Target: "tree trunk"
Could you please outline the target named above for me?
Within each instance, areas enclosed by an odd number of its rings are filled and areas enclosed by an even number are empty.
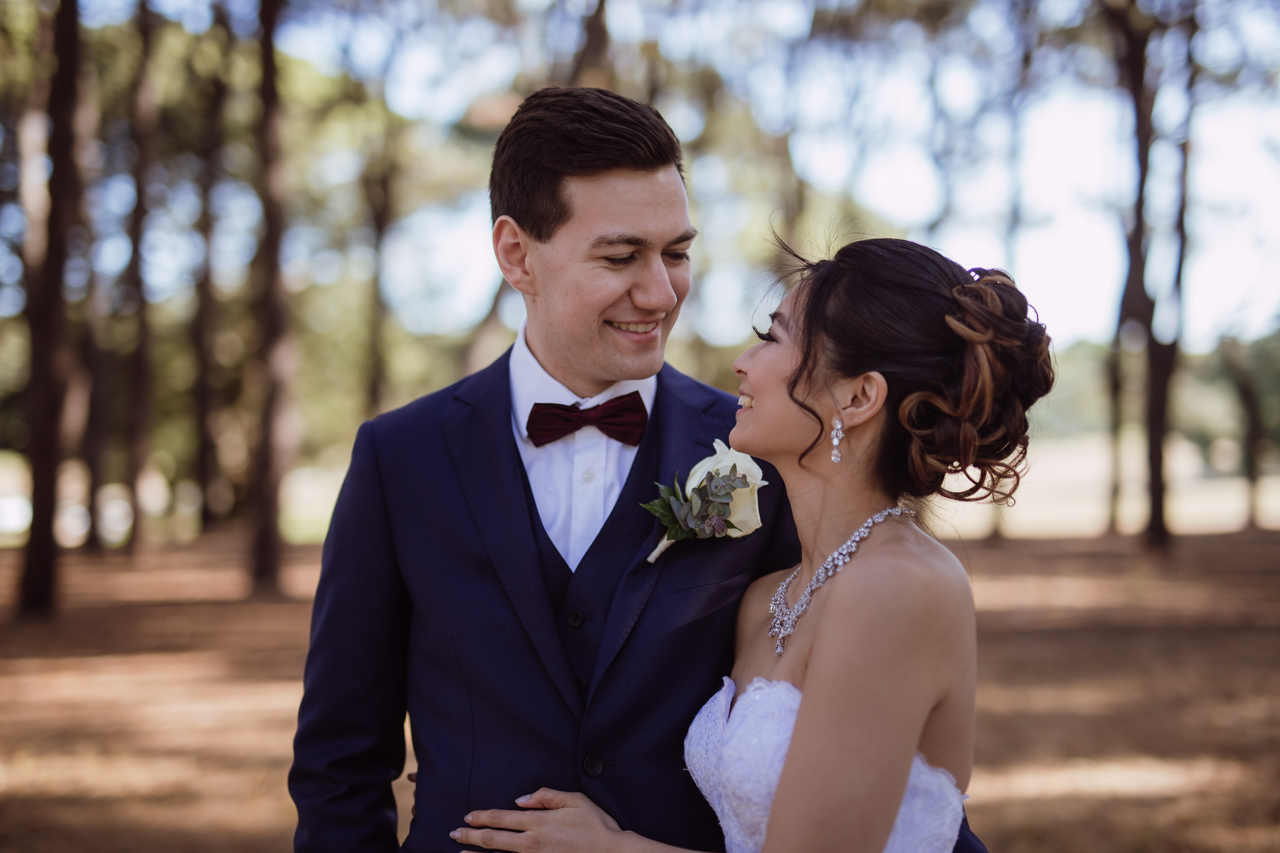
[[[101,327],[106,319],[90,305],[80,348],[81,357],[89,376],[89,412],[79,453],[89,472],[88,508],[90,515],[90,523],[84,548],[92,552],[100,552],[103,547],[99,522],[100,510],[98,496],[105,480],[104,463],[112,431],[112,410],[115,386],[115,362],[114,353],[100,345]],[[86,296],[86,303],[99,299],[95,285]]]
[[[52,165],[48,185],[48,215],[45,245],[37,266],[28,265],[28,296],[26,309],[31,341],[31,366],[27,392],[29,437],[28,452],[32,476],[32,522],[25,554],[19,594],[19,614],[24,617],[51,616],[56,608],[58,550],[53,531],[56,502],[57,470],[60,458],[59,438],[64,389],[71,361],[65,340],[65,312],[63,280],[69,232],[79,211],[82,190],[74,156],[74,120],[77,98],[80,45],[78,0],[62,0],[55,17],[53,50],[57,63],[50,89],[48,154]],[[28,254],[28,262],[37,258]]]
[[[285,176],[279,137],[281,106],[277,86],[275,37],[282,0],[262,0],[259,11],[261,64],[260,96],[261,112],[258,139],[261,160],[260,185],[264,223],[263,234],[254,263],[254,277],[257,288],[257,313],[260,323],[260,342],[257,360],[263,375],[264,396],[261,407],[258,439],[251,472],[251,499],[255,510],[251,557],[252,575],[257,593],[276,594],[283,545],[279,530],[279,486],[292,442],[286,417],[285,398],[293,358],[288,335],[288,308],[279,262],[284,225]]]
[[[1170,386],[1176,370],[1182,323],[1182,292],[1188,243],[1187,216],[1189,197],[1190,132],[1194,110],[1198,70],[1190,48],[1197,33],[1196,5],[1193,1],[1188,15],[1185,62],[1187,69],[1186,87],[1187,105],[1180,145],[1179,204],[1175,222],[1175,232],[1178,248],[1170,298],[1174,303],[1177,314],[1175,333],[1170,341],[1161,342],[1152,334],[1148,339],[1147,415],[1150,521],[1146,532],[1148,545],[1157,549],[1168,548],[1170,536],[1165,516],[1164,439],[1168,432]]]
[[[389,128],[382,141],[381,156],[370,157],[362,182],[374,235],[374,244],[378,259],[371,287],[367,358],[369,367],[365,404],[366,416],[372,418],[381,412],[386,378],[386,370],[383,333],[387,311],[387,306],[381,290],[382,258],[384,239],[392,218],[391,187],[395,170],[397,132]]]
[[[1155,343],[1151,336],[1155,305],[1145,287],[1146,254],[1148,239],[1145,204],[1151,147],[1155,136],[1152,116],[1154,93],[1147,84],[1147,50],[1155,23],[1131,1],[1123,6],[1104,4],[1103,9],[1115,40],[1118,71],[1133,113],[1135,152],[1137,163],[1137,184],[1127,235],[1128,270],[1122,296],[1113,348],[1110,378],[1114,457],[1112,494],[1118,495],[1120,405],[1123,385],[1122,362],[1120,358],[1120,335],[1126,323],[1134,320],[1146,331],[1150,366],[1162,368],[1161,356],[1150,354]],[[1151,441],[1151,429],[1165,427],[1165,415],[1150,412],[1150,405],[1165,398],[1149,388],[1147,425],[1149,442],[1148,457],[1149,469],[1149,497],[1150,511],[1147,533],[1148,543],[1161,545],[1168,540],[1164,512],[1163,439]],[[1113,524],[1116,510],[1113,500]]]
[[[213,292],[211,256],[214,225],[211,196],[219,171],[217,162],[224,140],[222,120],[228,91],[221,62],[212,77],[205,116],[207,122],[200,147],[202,166],[200,181],[201,213],[197,226],[206,246],[205,262],[195,286],[197,307],[191,323],[191,340],[197,367],[193,391],[197,437],[195,476],[200,491],[202,528],[206,528],[216,520],[209,503],[210,489],[219,475],[217,451],[212,425],[216,405],[213,371],[212,339],[217,323],[217,302]],[[214,3],[214,30],[229,42],[231,36],[227,13],[222,3]]]
[[[1145,533],[1148,547],[1161,550],[1168,547],[1170,539],[1165,510],[1166,483],[1164,469],[1164,439],[1168,432],[1168,409],[1170,386],[1177,362],[1178,342],[1163,343],[1149,336],[1147,346],[1147,386],[1146,417],[1148,460],[1148,496],[1150,515]]]
[[[98,497],[104,482],[104,461],[112,433],[114,394],[116,382],[114,352],[102,345],[108,334],[108,316],[99,278],[95,273],[90,279],[84,303],[84,322],[79,342],[80,359],[88,379],[89,390],[86,423],[79,445],[81,457],[89,473],[88,497],[89,527],[83,548],[98,553],[103,547],[99,526],[100,508]],[[77,112],[77,146],[83,152],[99,142],[101,111],[92,56],[85,56],[82,65]],[[88,188],[100,178],[99,170],[87,156],[80,156],[82,184]],[[92,227],[88,211],[82,210],[81,224]]]
[[[596,8],[592,14],[583,19],[584,42],[576,56],[566,81],[568,86],[586,86],[610,89],[614,88],[614,76],[612,66],[608,55],[610,39],[606,22],[606,0],[598,0]]]
[[[1242,444],[1242,462],[1249,489],[1249,512],[1247,524],[1248,529],[1258,529],[1259,483],[1261,471],[1260,453],[1266,435],[1257,383],[1248,366],[1243,348],[1237,340],[1228,337],[1222,341],[1221,350],[1227,375],[1236,391],[1244,417],[1244,434]]]
[[[1020,180],[1023,152],[1021,136],[1025,105],[1032,84],[1031,73],[1037,42],[1033,13],[1033,0],[1015,0],[1012,5],[1012,24],[1017,40],[1019,60],[1018,72],[1010,90],[1006,107],[1010,124],[1008,167],[1010,175],[1009,212],[1005,225],[1003,239],[1007,268],[1016,275],[1017,240],[1025,221],[1025,215]],[[987,538],[994,541],[1004,539],[1006,531],[1006,505],[992,503],[992,526]]]
[[[1109,438],[1111,451],[1109,500],[1108,507],[1108,532],[1113,534],[1118,532],[1122,469],[1121,460],[1121,430],[1123,422],[1123,373],[1121,365],[1121,349],[1118,331],[1109,348],[1106,364],[1106,385],[1109,408]]]
[[[132,124],[136,155],[132,170],[136,198],[127,229],[133,251],[120,281],[126,295],[126,310],[133,307],[135,330],[134,346],[128,357],[130,399],[127,436],[127,481],[133,512],[133,529],[125,547],[132,553],[139,539],[142,517],[136,494],[138,479],[148,455],[152,404],[151,335],[148,304],[141,272],[141,247],[148,208],[146,189],[147,175],[156,157],[159,106],[152,64],[154,32],[154,19],[147,0],[138,0],[136,24],[141,43],[141,54],[134,86]]]

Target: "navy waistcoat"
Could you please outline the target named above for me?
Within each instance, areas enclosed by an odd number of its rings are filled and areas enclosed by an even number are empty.
[[[655,496],[658,464],[656,418],[651,417],[619,496],[607,519],[575,571],[571,570],[543,526],[526,475],[524,479],[525,493],[544,580],[563,646],[579,690],[587,698],[602,639],[604,623],[619,583],[628,566],[631,548],[619,549],[618,543],[641,542],[652,530],[653,516],[640,506]]]

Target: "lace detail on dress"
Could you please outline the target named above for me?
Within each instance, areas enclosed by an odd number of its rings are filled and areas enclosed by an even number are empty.
[[[685,737],[685,759],[694,780],[718,816],[725,835],[727,853],[761,853],[769,814],[791,738],[801,699],[801,691],[789,682],[755,678],[735,704],[736,683],[726,676],[722,687],[701,709]],[[884,853],[951,853],[960,829],[964,797],[956,787],[952,776],[944,769],[932,767],[918,754],[914,757],[902,803]]]

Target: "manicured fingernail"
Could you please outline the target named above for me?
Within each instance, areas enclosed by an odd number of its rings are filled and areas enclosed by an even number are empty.
[[[471,825],[472,822],[472,816],[473,815],[469,814],[464,817],[464,821]]]
[[[526,802],[531,799],[531,795],[525,795],[516,799],[516,804],[522,804]]]
[[[460,839],[461,834],[461,830],[455,830],[450,833],[450,837],[455,840]]]

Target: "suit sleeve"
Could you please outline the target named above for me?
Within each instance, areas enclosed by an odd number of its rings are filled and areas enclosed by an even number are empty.
[[[357,434],[350,467],[339,495],[324,546],[320,579],[314,604],[311,631],[289,788],[299,814],[294,846],[296,853],[397,851],[398,847],[396,806],[391,784],[402,773],[405,759],[406,669],[410,600],[397,565],[374,442],[374,425],[366,422]]]

